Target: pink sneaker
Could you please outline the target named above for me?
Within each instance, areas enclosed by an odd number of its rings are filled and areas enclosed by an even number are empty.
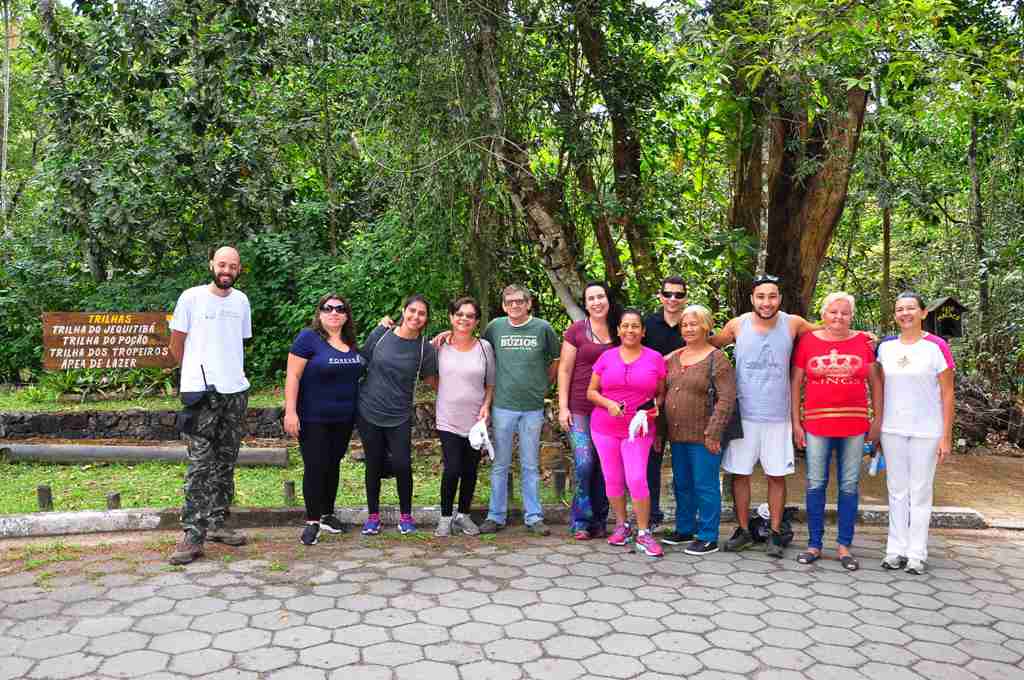
[[[663,557],[663,549],[657,540],[648,532],[643,532],[637,536],[636,543],[638,548],[648,556],[653,557]]]
[[[615,527],[613,533],[607,538],[609,545],[621,546],[625,545],[630,541],[631,535],[631,531],[628,524],[620,524]]]

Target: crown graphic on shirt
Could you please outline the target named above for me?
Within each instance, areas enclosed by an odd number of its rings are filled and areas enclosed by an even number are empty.
[[[857,355],[839,354],[838,349],[832,349],[828,355],[812,357],[808,363],[808,371],[814,375],[831,376],[849,376],[855,374],[863,364],[863,359]]]

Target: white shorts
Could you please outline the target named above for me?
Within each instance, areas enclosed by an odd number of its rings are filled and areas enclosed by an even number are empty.
[[[730,441],[723,456],[722,466],[725,471],[732,474],[751,475],[755,464],[759,461],[766,476],[780,477],[795,473],[794,448],[792,437],[792,426],[790,421],[772,422],[759,422],[742,420],[744,437]]]

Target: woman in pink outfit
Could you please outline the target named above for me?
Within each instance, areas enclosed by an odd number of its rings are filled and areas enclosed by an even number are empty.
[[[595,364],[586,397],[595,405],[591,418],[591,434],[600,458],[608,498],[616,517],[616,528],[608,540],[611,545],[626,545],[631,537],[631,530],[627,522],[625,491],[628,486],[638,524],[637,546],[647,555],[659,558],[663,553],[661,547],[649,531],[650,500],[646,471],[648,455],[655,435],[655,419],[665,394],[666,365],[660,353],[640,345],[644,334],[643,316],[635,308],[622,311],[618,331],[621,345],[602,354]],[[646,411],[646,426],[630,436],[630,424],[640,409]]]

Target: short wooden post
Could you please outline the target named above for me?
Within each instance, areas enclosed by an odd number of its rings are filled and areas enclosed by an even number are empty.
[[[296,504],[295,482],[292,480],[285,480],[283,483],[283,488],[284,504],[287,506],[292,506]]]
[[[53,511],[53,504],[52,491],[50,485],[39,485],[37,488],[37,500],[39,511],[44,512]]]
[[[121,509],[121,497],[119,492],[112,492],[107,495],[107,509],[112,510]]]

